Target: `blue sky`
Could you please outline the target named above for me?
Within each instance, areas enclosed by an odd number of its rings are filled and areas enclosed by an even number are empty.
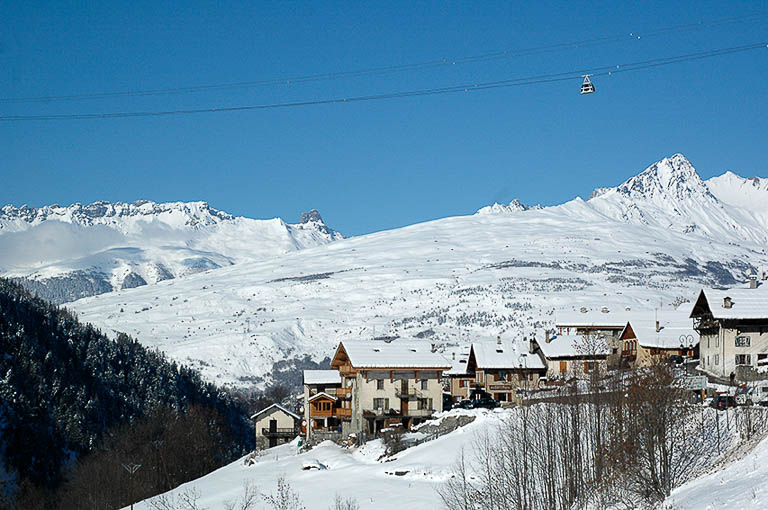
[[[730,169],[743,175],[767,175],[768,123],[768,48],[597,79],[597,94],[580,97],[578,80],[446,95],[284,109],[157,118],[0,123],[0,203],[39,205],[104,200],[204,200],[232,214],[297,221],[300,212],[317,207],[329,225],[350,236],[470,212],[495,201],[554,204],[589,194],[594,187],[616,185],[662,157],[682,151],[706,178]],[[105,112],[231,106],[373,94],[515,78],[692,53],[768,40],[768,18],[646,37],[641,34],[664,27],[768,11],[768,2],[559,2],[48,2],[0,0],[0,97],[43,96],[166,88],[248,81],[394,65],[549,45],[637,31],[642,38],[527,56],[398,73],[198,93],[47,103],[0,103],[0,115]]]

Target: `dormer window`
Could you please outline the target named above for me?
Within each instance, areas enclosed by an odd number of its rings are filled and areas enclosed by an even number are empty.
[[[725,296],[723,302],[723,307],[727,309],[733,308],[732,307],[732,298],[727,296]]]

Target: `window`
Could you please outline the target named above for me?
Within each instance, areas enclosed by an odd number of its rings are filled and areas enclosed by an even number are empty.
[[[426,379],[422,379],[421,382],[421,390],[428,390],[428,380]]]
[[[715,354],[714,357],[714,363],[715,365],[719,365],[719,354]]]
[[[461,382],[460,386],[468,388],[470,385],[470,380],[468,379],[463,379],[465,380],[461,380]]]
[[[715,337],[715,347],[718,348],[719,348],[719,333],[718,336]]]
[[[384,380],[382,379],[378,379],[376,380],[377,390],[383,390],[384,388]]]
[[[710,343],[711,337],[707,336],[707,347],[709,350],[710,346]]]
[[[422,398],[418,399],[418,409],[421,410],[431,410],[432,408],[432,399],[430,398]]]
[[[735,338],[735,347],[750,347],[750,337],[748,336],[740,335]]]
[[[735,357],[736,365],[750,365],[751,367],[751,355],[749,354],[737,354]]]
[[[768,366],[768,353],[761,353],[757,354],[757,365],[760,366]]]
[[[389,408],[389,399],[387,398],[374,398],[373,401],[373,405],[374,409],[380,409],[384,411],[388,410]]]

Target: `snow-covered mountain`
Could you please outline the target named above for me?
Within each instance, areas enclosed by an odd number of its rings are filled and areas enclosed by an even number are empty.
[[[768,243],[768,208],[764,205],[768,197],[768,186],[765,179],[744,179],[731,173],[705,181],[701,179],[690,162],[680,153],[652,165],[642,172],[615,188],[602,188],[597,190],[587,204],[593,209],[613,219],[621,222],[662,227],[686,233],[697,233],[709,238],[722,240],[728,238],[761,243]]]
[[[541,209],[541,205],[530,206],[523,204],[517,199],[513,199],[509,204],[503,204],[495,203],[491,205],[480,208],[475,214],[493,214],[508,213],[522,211],[526,211],[532,209]]]
[[[745,281],[749,273],[768,269],[765,221],[752,208],[737,208],[718,198],[721,189],[703,182],[684,158],[678,155],[658,162],[625,183],[590,200],[577,199],[552,207],[446,218],[336,242],[149,286],[109,293],[70,304],[82,317],[107,331],[124,331],[168,353],[172,358],[192,364],[214,381],[241,385],[258,384],[287,368],[291,360],[308,356],[318,361],[331,354],[340,339],[380,337],[408,337],[446,344],[465,342],[475,337],[524,334],[552,322],[560,309],[596,308],[648,310],[693,298],[701,286],[729,287]]]
[[[44,296],[60,303],[117,289],[131,288],[247,261],[252,261],[330,242],[342,238],[340,234],[328,228],[316,210],[303,214],[300,223],[291,225],[279,219],[257,220],[234,216],[212,208],[206,202],[189,202],[157,203],[149,201],[139,201],[132,203],[97,202],[89,205],[76,204],[66,207],[55,205],[38,208],[5,206],[0,211],[0,275],[25,278],[24,283]]]

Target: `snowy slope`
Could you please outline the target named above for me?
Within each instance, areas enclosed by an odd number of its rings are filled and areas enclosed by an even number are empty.
[[[199,494],[198,507],[210,510],[225,510],[227,502],[233,501],[242,496],[244,484],[249,483],[263,493],[275,493],[277,477],[283,475],[302,500],[307,510],[325,510],[332,508],[335,494],[354,498],[365,510],[400,510],[406,500],[408,507],[421,510],[441,509],[440,499],[435,489],[451,475],[461,449],[471,452],[473,443],[479,434],[493,431],[509,411],[497,410],[490,412],[483,410],[467,411],[463,414],[476,414],[475,421],[433,441],[407,449],[386,462],[377,461],[383,452],[380,440],[375,440],[358,449],[343,449],[328,441],[305,453],[299,454],[295,445],[285,445],[269,449],[256,465],[246,466],[242,459],[201,478],[174,489],[165,497],[174,498],[183,493],[191,494],[195,492]],[[301,470],[304,464],[319,462],[329,468],[324,470]],[[135,505],[136,510],[149,510],[153,508],[147,501]],[[395,472],[406,473],[399,476]]]
[[[679,177],[660,178],[661,187],[648,180],[644,184],[654,189],[651,201],[634,203],[651,221],[631,221],[622,216],[614,219],[608,200],[617,190],[588,201],[577,199],[560,206],[505,213],[452,217],[340,241],[255,262],[248,262],[189,277],[84,299],[70,305],[82,318],[108,331],[125,331],[146,344],[160,348],[174,359],[194,365],[213,381],[239,385],[262,384],[276,362],[309,355],[317,361],[331,355],[339,340],[391,336],[410,337],[444,344],[465,342],[476,337],[529,334],[533,329],[553,323],[556,309],[598,308],[649,310],[683,299],[692,299],[701,286],[729,287],[744,282],[749,272],[768,267],[765,243],[752,240],[765,234],[759,225],[721,237],[706,235],[703,229],[670,228],[658,209],[668,203],[664,198],[665,185],[681,185]],[[698,175],[689,175],[705,203],[697,206],[692,197],[689,209],[704,214],[709,206],[718,214],[728,212],[709,191],[700,189]],[[690,222],[689,218],[674,219],[676,228]],[[715,232],[714,221],[706,227]]]
[[[763,439],[755,449],[742,458],[736,459],[724,468],[708,475],[700,477],[675,490],[667,501],[676,510],[725,510],[729,509],[752,510],[763,510],[768,508],[768,485],[765,481],[768,477],[768,439]]]
[[[156,203],[148,201],[139,201],[130,204],[99,202],[88,205],[75,204],[68,207],[50,206],[39,208],[5,206],[0,211],[0,274],[8,276],[29,276],[41,284],[76,287],[88,279],[92,282],[90,290],[82,288],[86,295],[122,288],[134,287],[246,261],[252,261],[326,243],[341,238],[339,234],[327,228],[316,211],[303,214],[301,223],[289,226],[280,219],[260,220],[232,216],[212,208],[205,202]]]
[[[468,465],[473,463],[477,439],[486,433],[492,435],[516,409],[497,409],[492,411],[482,410],[451,410],[443,415],[471,414],[476,417],[473,422],[439,438],[405,450],[391,458],[378,461],[384,450],[380,440],[372,441],[360,448],[346,449],[327,441],[308,452],[299,454],[296,442],[270,449],[253,465],[249,466],[241,459],[203,477],[183,485],[162,496],[172,502],[184,494],[198,494],[197,507],[211,510],[225,510],[228,503],[241,497],[246,483],[262,493],[275,493],[277,477],[283,476],[298,495],[308,510],[325,510],[332,508],[335,494],[354,498],[364,510],[399,510],[406,500],[409,507],[421,510],[443,509],[436,489],[455,472],[455,465],[463,450]],[[768,472],[768,439],[764,439],[756,448],[741,459],[727,453],[721,462],[730,462],[718,471],[698,477],[673,491],[664,508],[679,510],[724,510],[728,509],[761,510],[768,508],[768,486],[764,483]],[[148,500],[135,505],[137,510],[149,510],[153,508]],[[301,470],[302,466],[313,464],[328,467],[320,470]]]

